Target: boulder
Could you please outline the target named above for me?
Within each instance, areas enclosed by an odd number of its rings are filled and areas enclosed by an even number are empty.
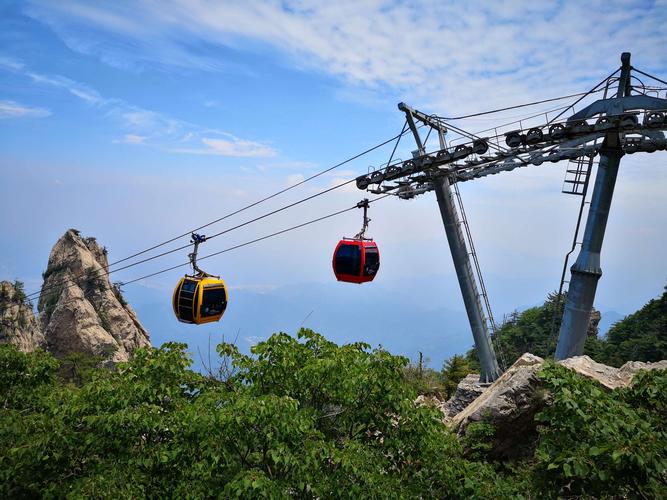
[[[611,367],[594,361],[589,356],[584,355],[573,357],[559,361],[560,364],[580,374],[596,381],[606,388],[611,390],[630,385],[635,374],[640,370],[663,369],[667,369],[667,360],[651,363],[647,363],[636,361],[631,361],[626,363],[620,368]]]
[[[469,424],[477,422],[485,422],[491,424],[496,428],[492,446],[492,455],[496,458],[513,458],[520,452],[530,447],[528,441],[534,440],[536,425],[533,417],[544,406],[548,395],[542,390],[538,372],[543,362],[543,358],[527,353],[521,357],[477,398],[464,409],[453,417],[450,424],[460,435],[464,435]]]
[[[24,352],[31,352],[40,348],[44,348],[46,344],[45,337],[38,322],[33,313],[32,306],[25,296],[20,283],[11,283],[3,280],[0,284],[0,343],[7,343],[15,345],[18,349]]]
[[[94,238],[83,238],[77,230],[69,229],[55,244],[50,255],[38,306],[40,318],[48,349],[54,356],[61,358],[72,352],[82,352],[89,355],[101,357],[109,365],[128,360],[136,348],[150,346],[149,334],[139,322],[135,313],[123,298],[118,288],[112,285],[106,272],[108,265],[106,249],[98,245]]]
[[[462,411],[481,395],[485,390],[489,388],[491,384],[487,383],[483,383],[479,381],[479,374],[469,374],[459,382],[455,392],[450,399],[440,404],[439,407],[447,417],[453,417]]]
[[[487,389],[478,383],[481,394],[464,408],[452,416],[448,423],[460,436],[464,436],[470,423],[485,422],[494,426],[495,431],[490,452],[491,457],[497,459],[513,459],[529,453],[537,439],[537,426],[533,418],[549,401],[550,396],[537,375],[543,363],[542,358],[527,353],[522,356]],[[667,360],[652,363],[636,362],[628,362],[619,369],[598,363],[587,356],[577,356],[558,362],[581,375],[591,378],[610,390],[630,386],[634,375],[640,370],[667,369]],[[451,411],[456,396],[441,406],[444,412]],[[469,376],[469,380],[462,381],[462,389],[470,385],[474,386],[474,376]]]

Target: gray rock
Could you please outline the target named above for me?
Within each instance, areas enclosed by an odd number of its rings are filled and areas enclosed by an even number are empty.
[[[620,368],[611,367],[594,361],[589,356],[584,355],[580,356],[575,356],[558,362],[568,368],[578,373],[596,381],[606,388],[611,390],[631,385],[634,376],[639,370],[667,369],[667,360],[651,363],[647,363],[636,361],[631,361],[626,363]]]
[[[651,362],[629,361],[620,367],[618,375],[622,380],[626,380],[626,386],[631,384],[636,373],[640,371],[648,371],[657,369],[660,370],[667,369],[667,359],[655,362]]]
[[[20,351],[31,352],[40,348],[44,348],[46,344],[45,337],[28,301],[24,299],[12,283],[3,280],[0,284],[0,343],[7,343],[15,345]]]
[[[533,440],[535,433],[534,415],[543,407],[548,395],[541,389],[541,382],[537,375],[543,362],[542,358],[527,353],[522,356],[485,391],[464,409],[453,417],[450,424],[461,435],[465,435],[466,429],[471,423],[484,422],[491,424],[496,428],[492,446],[492,454],[497,458],[506,458],[515,456],[518,451],[527,449],[526,440]]]
[[[447,417],[453,417],[462,411],[481,395],[485,390],[489,388],[491,384],[487,383],[481,383],[479,380],[479,374],[469,374],[460,381],[454,394],[451,398],[440,405],[440,408]]]
[[[79,352],[102,357],[109,365],[128,360],[136,348],[150,346],[149,334],[139,322],[135,313],[110,282],[105,270],[108,266],[106,250],[98,245],[94,238],[82,238],[77,230],[70,229],[55,244],[50,255],[38,308],[48,350],[56,357],[63,357],[72,352]]]
[[[465,435],[469,425],[476,422],[484,422],[494,425],[495,433],[490,454],[495,459],[515,458],[531,449],[538,438],[534,416],[548,403],[550,396],[537,375],[543,363],[542,358],[526,353],[520,358],[500,377],[462,410],[451,418],[447,423],[461,436]],[[583,376],[591,378],[610,390],[629,386],[632,382],[633,377],[639,370],[667,369],[667,359],[654,363],[628,362],[619,369],[598,363],[587,356],[577,356],[558,362]]]

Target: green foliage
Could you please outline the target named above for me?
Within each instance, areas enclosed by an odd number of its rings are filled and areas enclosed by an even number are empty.
[[[91,293],[103,291],[106,289],[106,283],[104,278],[102,274],[96,268],[91,266],[85,270],[84,284],[85,292],[89,294]]]
[[[553,401],[535,418],[542,424],[540,440],[535,456],[537,460],[535,474],[537,487],[564,496],[580,495],[598,497],[610,495],[621,497],[636,496],[658,498],[667,496],[665,473],[667,469],[667,434],[664,423],[667,382],[667,371],[657,372],[637,377],[634,388],[606,392],[595,382],[580,376],[560,365],[546,364],[540,375],[553,395]]]
[[[311,498],[350,497],[474,497],[509,496],[516,493],[510,482],[496,473],[490,466],[465,459],[459,441],[443,426],[437,410],[414,407],[415,392],[405,381],[403,370],[407,360],[360,343],[339,346],[308,330],[300,330],[298,339],[280,333],[254,347],[251,357],[241,354],[233,345],[221,344],[218,351],[235,365],[225,382],[193,372],[183,344],[167,344],[158,349],[138,349],[133,360],[112,372],[91,368],[73,384],[61,385],[56,377],[57,364],[46,354],[21,354],[12,349],[0,350],[1,386],[4,404],[0,410],[0,497],[72,496],[77,497],[206,497],[217,494],[227,497],[296,497]]]
[[[414,405],[416,392],[405,376],[407,360],[361,343],[338,346],[311,330],[301,330],[296,338],[280,333],[255,346],[249,356],[241,353],[233,344],[222,343],[217,350],[228,364],[222,380],[191,371],[185,344],[168,343],[159,348],[137,350],[133,359],[111,371],[96,368],[96,359],[72,355],[59,363],[46,353],[23,354],[10,346],[0,346],[0,498],[77,497],[142,498],[146,497],[343,498],[522,498],[570,496],[665,497],[665,454],[667,439],[667,371],[638,374],[632,388],[610,392],[558,365],[546,364],[540,375],[553,400],[538,416],[540,431],[536,453],[518,464],[488,463],[495,428],[486,422],[471,424],[460,441],[443,423],[439,410]]]
[[[59,286],[48,293],[45,298],[41,308],[45,316],[47,322],[49,321],[58,303],[61,294],[63,290],[62,286]]]
[[[474,372],[466,358],[460,355],[455,355],[443,362],[443,367],[440,375],[442,379],[446,398],[450,398],[454,393],[460,381],[467,375]]]
[[[123,307],[127,306],[128,304],[126,300],[123,295],[122,290],[121,288],[123,283],[121,282],[115,282],[112,287],[112,291],[114,294],[116,298]]]
[[[540,306],[527,309],[521,312],[514,311],[502,324],[494,336],[494,345],[498,353],[502,352],[509,367],[521,356],[527,352],[545,358],[552,357],[555,352],[558,339],[558,334],[566,300],[566,294],[550,293],[544,303]],[[604,362],[602,352],[604,348],[604,342],[598,338],[598,324],[600,320],[600,313],[594,309],[593,311],[583,352],[598,361]],[[480,368],[475,347],[465,355],[472,369],[476,371]]]
[[[3,314],[11,306],[19,305],[18,314],[15,318],[4,318],[0,326],[0,333],[6,329],[17,328],[24,328],[28,326],[29,313],[28,309],[32,309],[32,304],[25,293],[23,282],[17,280],[9,286],[3,285],[0,289],[0,314]]]
[[[638,311],[613,325],[606,335],[599,361],[614,366],[619,366],[629,360],[652,362],[667,359],[667,286],[661,297],[650,301]]]
[[[0,290],[0,306],[3,310],[9,303],[32,307],[32,306],[25,292],[24,283],[16,279],[13,284],[10,284],[11,288],[6,288],[3,286]]]
[[[439,373],[425,365],[428,364],[428,357],[418,362],[411,362],[406,365],[403,370],[405,381],[420,395],[430,396],[440,398],[444,397],[445,392]]]
[[[58,371],[58,375],[61,380],[66,383],[72,383],[79,387],[83,386],[85,382],[91,381],[96,369],[104,359],[98,356],[91,356],[85,353],[77,352],[71,352],[61,359]]]
[[[56,371],[59,363],[49,355],[40,351],[29,354],[19,352],[15,346],[8,344],[0,344],[0,407],[21,409],[30,407],[34,400],[43,395],[39,392],[42,388],[52,386],[55,382]]]
[[[20,304],[28,304],[27,296],[25,292],[24,283],[16,279],[13,284],[14,293],[15,301]]]
[[[62,262],[57,264],[52,265],[48,265],[46,270],[42,273],[42,277],[45,282],[51,275],[52,275],[60,272],[68,268],[69,264],[66,262]]]
[[[478,460],[486,460],[492,447],[491,442],[494,437],[496,432],[495,428],[492,424],[485,422],[473,422],[467,426],[462,442],[464,448],[468,457]]]

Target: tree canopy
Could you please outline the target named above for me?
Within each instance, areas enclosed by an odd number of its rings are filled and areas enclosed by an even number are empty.
[[[469,439],[462,442],[445,424],[438,409],[415,405],[416,392],[403,374],[408,360],[362,343],[338,345],[311,330],[301,329],[296,338],[280,332],[253,347],[251,355],[242,354],[230,343],[217,347],[227,368],[217,376],[206,376],[191,370],[184,343],[137,350],[133,359],[112,371],[94,368],[78,359],[61,362],[42,352],[25,354],[8,345],[0,345],[0,496],[4,498],[42,497],[119,497],[368,498],[486,498],[528,496],[554,497],[570,493],[595,495],[599,492],[666,496],[665,467],[667,372],[655,372],[641,378],[633,389],[609,394],[559,366],[544,369],[545,382],[554,394],[554,405],[538,415],[542,428],[537,449],[524,463],[494,464]],[[492,439],[493,430],[478,435]]]
[[[591,356],[595,361],[617,367],[628,361],[638,361],[651,362],[667,359],[667,287],[661,297],[651,300],[637,312],[626,317],[612,326],[603,339],[599,337],[598,324],[600,320],[600,312],[593,310],[583,354]],[[520,312],[516,311],[509,316],[498,329],[494,337],[494,343],[498,355],[503,354],[509,366],[523,354],[528,352],[544,358],[552,357],[555,352],[558,339],[558,334],[566,296],[551,293],[541,306],[533,307]],[[476,369],[480,369],[476,351],[474,346],[466,355],[469,364]]]

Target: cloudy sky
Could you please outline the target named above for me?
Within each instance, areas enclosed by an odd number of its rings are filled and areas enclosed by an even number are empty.
[[[219,217],[298,181],[398,134],[404,121],[395,105],[402,100],[429,113],[452,116],[585,91],[619,67],[620,52],[631,51],[634,66],[663,78],[667,77],[666,1],[452,2],[409,2],[353,1],[214,2],[190,0],[114,2],[9,0],[0,5],[0,279],[22,279],[30,292],[38,289],[51,246],[66,229],[74,226],[107,246],[113,261]],[[464,310],[433,194],[408,202],[388,198],[372,205],[370,234],[379,242],[384,262],[376,282],[359,287],[333,282],[329,258],[338,238],[358,232],[361,214],[355,212],[209,260],[207,269],[223,275],[244,305],[229,309],[225,323],[201,331],[239,335],[248,344],[276,329],[294,330],[301,324],[330,330],[323,333],[339,341],[355,335],[414,353],[431,333],[434,359],[439,360],[472,342],[464,327],[447,328],[446,322]],[[460,185],[496,316],[537,303],[558,286],[563,257],[570,245],[579,199],[561,193],[565,162],[520,170]],[[623,158],[603,253],[603,271],[596,303],[601,310],[627,314],[661,292],[665,282],[667,158],[664,152]],[[355,204],[364,194],[350,186],[207,243],[204,253],[216,251]],[[179,270],[128,287],[126,292],[146,318],[156,343],[173,338],[203,340],[201,334],[156,313],[155,304],[166,304]],[[216,232],[346,180],[388,160],[390,145],[209,229]],[[117,274],[112,279],[124,281],[187,260],[186,254],[175,254]],[[563,102],[507,112],[497,118],[506,121],[555,108]],[[282,303],[284,325],[259,325],[256,319]],[[473,132],[490,124],[485,118],[458,122]],[[407,158],[413,146],[406,139],[396,155]]]

